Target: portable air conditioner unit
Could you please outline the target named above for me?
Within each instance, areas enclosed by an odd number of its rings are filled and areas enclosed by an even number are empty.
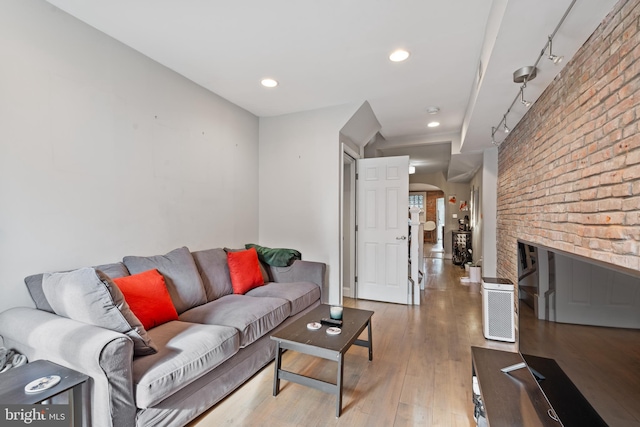
[[[482,282],[483,327],[484,336],[488,339],[511,342],[515,342],[515,316],[514,293],[514,286],[512,282],[507,279],[483,277]]]

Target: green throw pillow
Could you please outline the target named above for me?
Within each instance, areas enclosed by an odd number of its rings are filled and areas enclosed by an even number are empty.
[[[255,248],[261,261],[271,266],[278,267],[285,267],[291,265],[296,260],[301,260],[301,254],[298,250],[279,248],[270,248],[264,247],[254,244],[246,244],[245,249]]]

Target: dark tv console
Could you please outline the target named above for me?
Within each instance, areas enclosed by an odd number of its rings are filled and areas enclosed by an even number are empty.
[[[530,367],[542,373],[545,378],[541,384],[545,391],[544,395],[528,369],[518,369],[507,373],[501,372],[503,368],[523,362],[521,354],[476,347],[472,347],[472,372],[477,378],[486,418],[491,427],[510,426],[549,426],[558,427],[562,425],[567,427],[576,426],[603,426],[607,425],[573,384],[554,360],[534,356],[524,355],[526,361]],[[555,412],[545,397],[545,394],[555,406]],[[561,424],[557,419],[563,420]]]
[[[607,423],[604,421],[560,367],[555,360],[531,355],[523,354],[523,357],[530,368],[541,373],[544,377],[540,384],[548,400],[554,408],[559,418],[566,427],[575,426],[606,427]]]
[[[510,426],[549,426],[558,427],[562,425],[567,427],[578,426],[603,426],[607,425],[557,364],[555,360],[536,356],[524,355],[527,364],[533,369],[543,374],[545,379],[540,383],[545,393],[543,394],[534,377],[528,369],[517,369],[504,374],[501,369],[523,362],[521,354],[478,347],[471,347],[472,373],[477,379],[486,419],[491,427]],[[545,394],[554,405],[555,411],[546,399]],[[562,420],[562,424],[558,420]]]
[[[477,378],[488,424],[492,427],[505,427],[520,426],[525,427],[542,426],[561,427],[560,423],[552,418],[554,414],[551,407],[540,390],[534,378],[527,369],[520,369],[507,374],[503,373],[500,369],[522,362],[521,354],[476,347],[472,347],[472,372]]]

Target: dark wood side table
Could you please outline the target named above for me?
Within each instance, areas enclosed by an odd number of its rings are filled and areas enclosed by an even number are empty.
[[[13,404],[28,405],[40,403],[53,397],[70,390],[72,391],[70,398],[73,425],[77,427],[88,425],[88,421],[83,424],[82,397],[86,390],[87,375],[45,360],[37,360],[19,367],[12,369],[0,375],[0,404]],[[60,382],[49,389],[36,393],[25,393],[24,387],[32,381],[50,375],[56,375],[61,377]]]

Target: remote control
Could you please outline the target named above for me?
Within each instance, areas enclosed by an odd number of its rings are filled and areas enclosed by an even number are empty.
[[[342,320],[339,320],[327,318],[322,318],[321,321],[322,324],[325,324],[331,326],[335,326],[339,327],[342,326]]]

